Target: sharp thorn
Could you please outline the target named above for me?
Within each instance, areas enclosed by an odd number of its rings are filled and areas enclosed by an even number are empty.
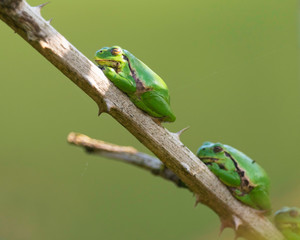
[[[103,101],[99,102],[98,105],[98,116],[99,116],[104,112],[109,112],[113,106],[113,105],[110,101],[103,99]]]
[[[226,218],[220,217],[221,224],[219,233],[219,237],[221,235],[225,228],[231,228],[235,230],[236,237],[239,237],[238,233],[237,235],[238,228],[242,225],[242,221],[236,216],[232,216],[232,218],[224,217]]]
[[[100,116],[104,111],[104,109],[102,105],[98,105],[98,116]]]
[[[175,133],[173,133],[175,137],[179,140],[180,140],[180,138],[181,134],[190,128],[190,126],[186,127],[179,131]]]
[[[178,137],[182,136],[180,135],[191,127],[189,126],[186,127],[176,133],[178,136]]]
[[[113,105],[110,101],[106,101],[106,111],[109,112],[110,112],[110,110],[114,107],[114,103]]]
[[[41,4],[36,7],[39,7],[41,9],[45,6],[51,2],[47,2],[42,4]]]
[[[49,24],[51,24],[51,23],[53,19],[53,18],[50,19],[46,22]]]
[[[33,8],[37,14],[41,15],[41,10],[44,6],[48,4],[50,2],[45,2],[47,3],[44,3],[34,7]]]
[[[221,223],[221,224],[219,232],[219,238],[223,232],[225,228],[230,228],[231,226],[230,221],[229,220],[221,219],[220,217]]]
[[[194,206],[195,207],[201,202],[200,199],[200,195],[196,193],[195,195],[196,199]]]
[[[226,227],[227,226],[225,226],[222,224],[221,224],[218,236],[220,237]]]
[[[234,226],[236,232],[238,229],[242,224],[242,223],[241,219],[234,215],[233,218]]]

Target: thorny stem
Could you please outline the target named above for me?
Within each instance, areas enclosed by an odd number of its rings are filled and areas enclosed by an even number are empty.
[[[254,210],[242,204],[233,197],[228,190],[190,150],[181,143],[176,134],[171,133],[163,127],[156,124],[151,118],[135,107],[128,97],[117,89],[104,75],[101,71],[50,25],[48,21],[44,20],[40,14],[41,6],[35,7],[29,6],[25,0],[0,0],[0,18],[26,41],[30,44],[86,93],[96,102],[99,108],[99,112],[105,112],[109,114],[121,124],[142,143],[154,153],[164,164],[168,168],[174,172],[193,192],[199,196],[199,200],[215,211],[219,216],[225,226],[229,226],[234,228],[238,224],[237,234],[248,239],[263,240],[281,240],[284,238],[266,218],[261,216]]]

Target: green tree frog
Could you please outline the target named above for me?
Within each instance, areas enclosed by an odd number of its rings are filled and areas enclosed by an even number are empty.
[[[257,163],[240,151],[230,146],[217,143],[206,142],[198,149],[197,154],[198,158],[205,163],[212,172],[226,185],[233,195],[236,198],[245,204],[268,213],[270,212],[269,187],[269,179],[265,171]]]
[[[287,240],[300,240],[300,209],[295,207],[284,207],[276,212],[274,220],[276,227],[280,230]]]
[[[115,84],[119,89],[127,94],[132,102],[139,108],[146,112],[151,116],[158,119],[161,122],[174,122],[176,118],[170,107],[170,100],[168,87],[162,79],[145,64],[128,51],[118,46],[111,47],[105,47],[97,51],[95,55],[95,60],[107,78]]]

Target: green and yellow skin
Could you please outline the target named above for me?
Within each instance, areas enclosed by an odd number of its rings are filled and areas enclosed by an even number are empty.
[[[176,118],[170,107],[170,100],[168,87],[162,79],[146,65],[132,54],[128,51],[118,46],[111,47],[105,47],[97,51],[95,55],[95,60],[108,79],[114,83],[119,89],[127,94],[132,102],[138,107],[153,117],[158,119],[161,122],[174,122]]]
[[[226,185],[233,195],[236,198],[245,204],[250,206],[253,208],[261,210],[266,213],[270,213],[271,207],[269,197],[269,179],[265,171],[257,163],[240,151],[230,146],[217,143],[206,142],[198,149],[197,154],[198,158],[205,163],[212,172]]]
[[[287,240],[300,240],[300,209],[295,207],[284,207],[276,212],[275,215],[274,220],[276,227],[280,230]]]

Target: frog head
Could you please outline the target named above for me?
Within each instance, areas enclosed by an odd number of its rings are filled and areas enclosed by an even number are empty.
[[[198,149],[197,154],[196,154],[198,158],[208,166],[212,164],[212,163],[216,163],[218,164],[220,168],[224,169],[224,168],[228,170],[235,169],[235,167],[233,163],[234,162],[230,160],[230,156],[226,150],[226,146],[220,143],[204,142],[202,146]]]
[[[274,221],[275,221],[276,226],[279,230],[283,230],[287,231],[287,230],[295,232],[299,234],[300,237],[300,209],[295,207],[284,207],[276,212],[275,215]]]
[[[118,72],[122,70],[126,63],[126,61],[123,56],[123,51],[121,47],[117,46],[112,46],[114,47],[106,47],[102,48],[96,52],[95,56],[95,60],[98,64],[100,68],[103,67],[110,67],[114,69],[115,69],[116,72]]]
[[[207,164],[221,160],[226,158],[225,151],[224,153],[224,148],[223,144],[220,143],[204,142],[202,146],[198,149],[197,154],[198,158],[199,158],[206,164]]]

